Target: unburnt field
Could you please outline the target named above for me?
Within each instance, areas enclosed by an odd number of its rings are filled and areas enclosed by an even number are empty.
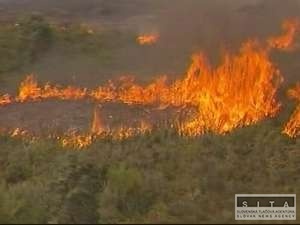
[[[91,131],[95,107],[99,107],[104,126],[112,128],[122,125],[133,127],[141,121],[155,125],[176,119],[179,109],[175,107],[129,105],[122,103],[103,103],[87,100],[74,101],[50,99],[33,102],[15,103],[0,107],[0,223],[225,223],[237,223],[234,219],[234,195],[243,193],[270,194],[300,194],[300,138],[290,138],[281,132],[297,105],[286,97],[286,90],[300,80],[300,48],[290,52],[274,51],[270,56],[285,78],[277,95],[283,106],[277,116],[246,127],[236,129],[223,135],[209,133],[196,137],[182,137],[168,126],[121,140],[105,137],[96,139],[92,144],[82,149],[69,146],[63,147],[58,141],[47,138],[32,139],[20,136],[11,137],[8,131],[18,128],[26,130],[39,137],[76,130],[83,133]],[[0,0],[0,94],[17,95],[20,82],[29,74],[35,74],[39,82],[93,88],[121,75],[134,75],[140,84],[147,84],[160,75],[167,74],[171,80],[182,77],[190,62],[190,55],[203,49],[214,65],[218,65],[220,49],[225,48],[235,52],[243,41],[252,37],[263,38],[280,33],[280,25],[283,19],[300,16],[300,4],[298,0],[227,1],[169,0],[86,0]],[[136,43],[137,35],[154,32],[161,34],[158,43],[150,46],[141,46]],[[289,223],[299,223],[300,207],[297,207],[298,220]]]

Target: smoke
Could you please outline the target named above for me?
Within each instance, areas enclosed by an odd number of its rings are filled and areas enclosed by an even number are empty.
[[[40,11],[45,15],[75,22],[85,22],[102,27],[106,26],[116,29],[125,29],[134,30],[137,34],[150,33],[159,33],[159,42],[154,46],[147,47],[133,46],[127,46],[121,49],[116,56],[113,63],[113,68],[100,68],[96,65],[94,74],[103,73],[111,77],[123,74],[135,74],[139,79],[148,81],[156,75],[167,74],[179,76],[185,71],[190,62],[190,55],[199,51],[204,51],[213,64],[218,64],[220,50],[224,49],[237,50],[241,43],[247,39],[257,37],[262,39],[280,32],[280,25],[283,20],[290,17],[300,17],[300,0],[181,0],[88,0],[84,1],[78,0],[25,0],[21,1],[15,0],[0,0],[0,9],[6,12],[27,12]],[[278,63],[285,62],[281,66],[284,73],[289,80],[295,80],[297,75],[295,70],[299,71],[299,53],[295,53],[291,59],[287,59],[283,56],[277,57]],[[84,74],[92,74],[93,66],[81,65],[76,63],[76,67],[83,67],[77,70]],[[91,83],[97,82],[100,77],[96,75],[91,77]],[[61,68],[65,78],[70,68]],[[50,68],[59,68],[59,65],[51,65]]]
[[[216,0],[160,0],[155,2],[157,10],[147,22],[143,21],[138,25],[138,30],[147,31],[147,29],[160,33],[160,41],[156,49],[149,50],[148,52],[139,52],[152,68],[157,68],[157,73],[180,73],[185,70],[189,62],[191,54],[200,51],[204,51],[209,57],[213,64],[217,64],[218,62],[220,51],[225,48],[233,51],[238,49],[242,42],[250,38],[255,38],[264,39],[270,36],[275,35],[280,31],[282,20],[289,18],[300,17],[300,0],[288,0],[284,1],[278,0]],[[282,66],[287,78],[295,80],[297,75],[289,68],[293,68],[297,67],[296,59],[299,61],[299,54],[294,56],[294,60]],[[285,60],[284,55],[278,58],[278,63]],[[150,16],[153,12],[149,11]],[[141,60],[135,59],[139,62]]]
[[[160,1],[162,10],[158,15],[154,24],[161,33],[163,43],[162,46],[166,46],[169,50],[176,49],[177,55],[186,50],[192,51],[199,49],[203,49],[208,52],[218,50],[222,47],[234,47],[239,46],[241,42],[250,37],[259,37],[263,38],[271,35],[279,31],[282,20],[291,17],[300,16],[300,1],[291,0],[283,1],[277,0],[273,1],[249,0],[240,1],[234,0],[225,1],[219,0],[201,0],[203,1],[191,0],[184,1],[178,0]]]

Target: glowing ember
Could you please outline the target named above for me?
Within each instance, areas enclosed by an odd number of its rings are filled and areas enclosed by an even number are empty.
[[[27,131],[19,128],[17,128],[11,132],[11,137],[22,137],[27,135],[29,133]]]
[[[289,97],[299,101],[299,104],[295,111],[292,115],[289,121],[285,126],[283,132],[284,133],[291,137],[295,137],[300,136],[300,83],[298,84],[297,84],[295,88],[288,91],[288,93]]]
[[[70,147],[75,148],[82,149],[92,144],[93,140],[93,136],[89,134],[86,135],[82,134],[77,134],[76,132],[72,132],[72,133],[66,135],[61,138],[59,136],[58,139],[60,140],[63,147]]]
[[[6,94],[2,96],[0,96],[0,106],[7,105],[11,103],[12,103],[13,100],[11,96],[7,94]]]
[[[120,140],[125,139],[139,135],[144,135],[142,134],[150,133],[152,130],[152,126],[146,122],[144,121],[140,121],[140,124],[136,127],[123,127],[123,126],[111,132],[111,135],[113,139]]]
[[[159,39],[159,35],[155,34],[150,34],[146,35],[142,35],[138,36],[137,40],[137,44],[138,43],[141,45],[152,45],[156,43],[157,43],[158,39]]]

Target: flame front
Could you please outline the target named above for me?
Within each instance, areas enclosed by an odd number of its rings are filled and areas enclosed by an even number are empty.
[[[247,42],[240,50],[239,54],[235,55],[228,53],[224,54],[222,63],[217,68],[211,68],[203,54],[194,55],[192,63],[184,78],[176,81],[170,85],[166,84],[166,77],[162,77],[146,87],[135,84],[132,79],[123,79],[121,85],[117,85],[110,89],[109,93],[116,93],[112,96],[120,101],[130,104],[153,104],[196,107],[199,110],[197,116],[187,121],[181,126],[180,131],[183,135],[193,136],[201,134],[206,131],[210,131],[221,134],[228,132],[235,128],[249,125],[257,122],[265,118],[275,116],[280,106],[276,99],[277,90],[282,80],[282,76],[271,62],[269,58],[268,51],[260,47],[258,43],[254,42]]]
[[[291,117],[289,121],[285,126],[283,132],[284,133],[291,137],[295,137],[300,136],[300,83],[298,83],[295,88],[288,91],[288,94],[290,98],[294,99],[299,102],[299,104],[294,112]]]
[[[18,102],[33,101],[38,101],[43,99],[56,98],[63,100],[79,100],[85,98],[87,95],[87,89],[70,86],[64,88],[57,86],[52,86],[49,84],[47,84],[43,87],[39,87],[39,86],[33,75],[30,75],[26,77],[26,79],[22,82],[21,83],[19,89],[19,94],[14,101]]]
[[[61,137],[57,137],[58,141],[59,140],[63,147],[70,147],[74,148],[83,149],[87,147],[93,143],[97,138],[110,138],[114,140],[122,140],[139,135],[142,135],[151,132],[152,128],[149,124],[141,120],[139,126],[135,127],[128,127],[122,126],[116,129],[103,131],[94,134],[92,129],[90,133],[84,134],[80,134],[76,132],[70,132],[66,134]]]
[[[93,99],[100,102],[109,101],[120,101],[127,104],[140,104],[147,105],[151,104],[195,107],[198,111],[197,116],[185,122],[180,129],[181,133],[189,136],[193,136],[201,134],[206,131],[210,131],[221,134],[228,132],[237,127],[247,126],[268,117],[272,117],[276,115],[280,106],[276,99],[277,90],[283,78],[269,59],[269,52],[258,45],[255,41],[245,43],[241,48],[238,54],[225,53],[221,64],[215,68],[211,67],[203,54],[194,55],[192,59],[192,64],[183,79],[180,79],[169,85],[166,83],[167,77],[162,77],[147,86],[141,86],[135,83],[133,79],[122,77],[118,83],[109,82],[108,85],[100,87],[95,90],[90,90],[74,87],[61,88],[56,86],[52,86],[48,84],[43,87],[39,87],[32,76],[27,77],[21,84],[18,97],[15,99],[20,102],[29,101],[37,101],[41,99],[53,98],[64,99],[71,99],[75,100],[87,98]],[[94,126],[94,130],[102,129],[98,124]]]
[[[108,83],[93,90],[71,86],[65,87],[47,84],[40,87],[33,76],[29,76],[21,83],[18,96],[14,97],[7,95],[0,96],[0,104],[5,105],[15,102],[38,101],[51,98],[66,100],[76,100],[89,99],[98,102],[121,102],[131,105],[154,105],[161,109],[171,106],[194,109],[196,113],[189,117],[181,119],[176,127],[179,134],[186,136],[196,136],[208,132],[224,134],[236,128],[254,124],[266,118],[274,117],[278,112],[281,106],[276,97],[278,89],[283,79],[279,71],[270,60],[270,53],[273,48],[284,50],[292,47],[300,24],[295,21],[288,21],[283,24],[284,34],[278,37],[268,38],[265,45],[255,40],[244,43],[236,54],[229,52],[224,52],[220,65],[212,67],[203,53],[195,54],[192,58],[192,63],[183,77],[169,84],[167,76],[163,76],[148,85],[144,86],[137,84],[133,77],[122,77],[116,81],[108,81]],[[152,126],[143,121],[138,128],[123,127],[113,130],[104,127],[99,109],[95,108],[91,130],[88,135],[79,135],[75,134],[67,135],[63,140],[64,145],[78,145],[82,147],[90,144],[95,137],[109,134],[115,138],[127,138],[134,135],[147,132],[152,130]],[[292,137],[299,135],[300,105],[283,131]],[[142,36],[137,39],[142,44],[153,43],[157,41],[158,36]],[[296,89],[290,91],[291,95],[300,100],[300,84]]]
[[[191,103],[197,106],[198,110],[198,115],[186,123],[183,128],[183,132],[189,135],[197,135],[207,131],[223,134],[237,127],[247,126],[257,122],[265,118],[275,116],[279,109],[280,105],[276,100],[276,92],[282,80],[281,76],[271,62],[266,51],[258,47],[256,43],[249,42],[242,47],[238,55],[233,55],[226,53],[223,57],[223,61],[221,65],[213,69],[207,64],[205,59],[202,55],[194,57],[194,61],[188,73],[187,77],[179,87],[179,93],[186,99],[182,99],[187,103]]]

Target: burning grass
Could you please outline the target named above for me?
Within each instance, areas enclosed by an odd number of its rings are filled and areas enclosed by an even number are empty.
[[[296,35],[299,30],[299,24],[300,26],[299,20],[295,19],[291,19],[283,22],[282,27],[282,29],[284,32],[281,36],[268,38],[270,39],[268,41],[270,47],[272,48],[276,48],[282,50],[293,50],[294,46],[295,40]]]
[[[260,124],[237,130],[225,136],[206,134],[200,137],[189,139],[182,138],[174,133],[162,130],[124,140],[99,139],[83,151],[71,151],[78,149],[68,146],[64,147],[51,140],[38,140],[30,144],[10,137],[0,135],[1,184],[0,189],[1,205],[1,222],[28,223],[49,223],[54,221],[58,223],[70,223],[79,222],[102,223],[131,221],[133,223],[165,223],[207,222],[221,223],[225,220],[231,223],[235,223],[231,208],[226,206],[232,204],[234,194],[242,191],[251,192],[255,183],[254,192],[259,193],[279,193],[290,190],[299,195],[299,152],[300,142],[291,140],[280,134],[280,126],[276,127],[269,121],[265,121]],[[199,213],[199,206],[205,205],[209,202],[218,202],[218,215],[209,216],[212,210],[204,206]],[[210,207],[217,207],[214,203]]]
[[[286,125],[285,125],[283,133],[284,133],[291,137],[295,137],[300,136],[300,105],[298,105],[296,109],[293,113],[290,119]],[[288,91],[288,95],[290,98],[295,100],[299,102],[300,104],[300,83],[298,83],[295,88],[291,89]]]
[[[48,84],[41,87],[31,74],[20,84],[19,93],[15,98],[4,94],[0,99],[0,104],[5,105],[13,103],[21,103],[31,101],[39,101],[48,99],[73,100],[89,99],[98,102],[121,102],[128,105],[157,105],[159,110],[169,106],[180,108],[177,119],[171,123],[171,127],[176,129],[179,134],[188,137],[201,135],[208,132],[219,134],[225,134],[236,128],[249,126],[267,118],[271,118],[277,115],[281,106],[277,99],[277,92],[284,77],[270,59],[272,49],[288,50],[293,49],[294,40],[300,24],[294,20],[290,20],[283,23],[284,34],[267,39],[266,45],[256,40],[246,41],[241,47],[238,53],[225,52],[222,56],[221,64],[216,67],[212,67],[203,53],[195,54],[192,58],[192,62],[189,68],[182,78],[172,83],[167,83],[168,77],[164,76],[145,86],[138,85],[132,77],[122,77],[116,81],[110,81],[106,84],[93,90],[71,86],[64,87]],[[102,126],[101,117],[96,108],[93,118],[93,125],[88,135],[67,134],[66,138],[62,138],[64,145],[70,144],[82,147],[90,144],[95,136],[100,137],[107,133],[117,138],[126,138],[152,130],[144,121],[140,121],[140,126],[135,128],[131,127],[124,127],[121,123],[118,129],[113,130]],[[298,109],[288,124],[284,132],[293,137],[298,135],[299,110]],[[184,109],[196,109],[197,112],[188,116],[182,116]],[[297,90],[291,92],[294,97],[299,95]]]

